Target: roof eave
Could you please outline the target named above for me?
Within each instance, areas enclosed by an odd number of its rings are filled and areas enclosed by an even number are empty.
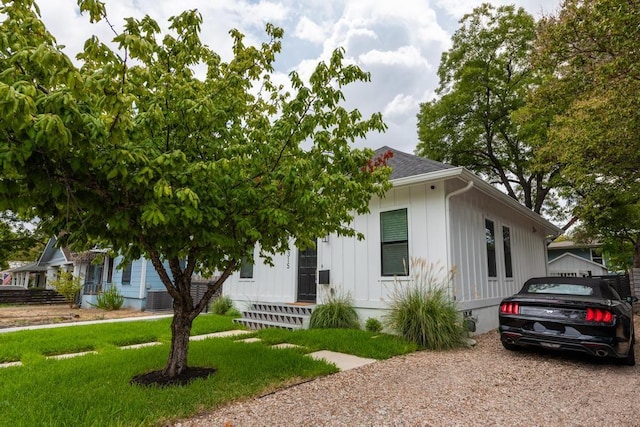
[[[486,195],[511,207],[545,229],[545,236],[557,236],[562,234],[562,229],[556,226],[538,214],[525,207],[516,200],[494,187],[463,167],[457,167],[438,171],[396,179],[391,181],[392,185],[396,187],[418,184],[427,182],[457,178],[466,182],[473,181],[475,188]]]

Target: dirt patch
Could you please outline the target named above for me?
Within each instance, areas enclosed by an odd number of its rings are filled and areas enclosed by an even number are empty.
[[[0,307],[0,329],[4,328],[70,322],[79,322],[95,320],[116,319],[130,317],[141,317],[155,315],[159,313],[145,312],[129,309],[124,309],[109,311],[93,308],[84,309],[82,308],[70,308],[67,304],[61,305],[16,305]]]

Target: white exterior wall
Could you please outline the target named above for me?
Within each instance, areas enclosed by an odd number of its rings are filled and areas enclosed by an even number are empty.
[[[237,309],[243,309],[245,304],[256,302],[284,302],[289,303],[296,302],[297,284],[298,250],[292,245],[291,250],[284,254],[273,256],[274,267],[265,264],[258,256],[258,249],[255,250],[255,262],[253,270],[253,278],[248,279],[240,278],[238,271],[230,276],[223,285],[223,294],[229,296],[234,300]]]
[[[370,214],[356,217],[353,225],[355,229],[365,235],[365,239],[360,241],[355,238],[339,238],[331,235],[328,243],[320,242],[318,254],[318,270],[330,270],[330,285],[319,285],[318,301],[321,302],[326,294],[332,287],[338,292],[347,292],[353,297],[356,307],[362,310],[386,308],[393,291],[395,278],[381,276],[380,212],[407,208],[409,234],[408,238],[409,256],[424,258],[431,262],[447,265],[446,237],[444,217],[444,191],[442,183],[430,183],[401,188],[391,189],[384,199],[374,198],[370,204]]]
[[[330,270],[330,281],[329,285],[317,285],[317,302],[321,304],[332,289],[339,294],[349,293],[353,300],[363,323],[370,317],[382,318],[391,298],[396,278],[381,276],[380,212],[407,208],[409,234],[408,240],[410,258],[422,258],[446,272],[453,267],[456,271],[452,291],[462,311],[476,321],[476,333],[482,333],[497,327],[497,307],[501,299],[518,291],[527,278],[547,275],[546,235],[537,229],[534,221],[516,212],[512,207],[502,203],[474,188],[450,198],[448,209],[446,195],[466,186],[462,180],[423,183],[391,189],[383,199],[374,197],[370,204],[370,214],[355,218],[352,227],[366,237],[362,240],[332,235],[318,241],[318,270]],[[297,291],[297,249],[292,248],[290,254],[274,257],[274,267],[266,266],[257,258],[252,279],[240,279],[238,273],[233,274],[224,285],[223,293],[233,299],[239,309],[244,309],[243,303],[262,302],[296,303]],[[495,223],[497,277],[489,279],[488,274],[485,229],[485,217]],[[505,278],[504,255],[502,243],[502,225],[510,228],[511,238],[513,278]]]
[[[547,275],[546,237],[533,222],[523,217],[474,188],[467,192],[450,198],[452,263],[456,271],[454,282],[454,294],[460,309],[475,320],[478,334],[498,327],[498,305],[502,299],[519,291],[528,278]],[[494,222],[497,276],[489,279],[485,231],[485,218]],[[507,278],[505,272],[505,257],[503,245],[503,225],[510,229],[512,269],[513,277]]]

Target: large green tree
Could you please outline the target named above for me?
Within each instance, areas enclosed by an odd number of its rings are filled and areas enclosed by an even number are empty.
[[[575,215],[580,218],[588,231],[604,240],[615,239],[627,241],[634,249],[634,267],[640,267],[640,158],[640,52],[640,0],[565,0],[558,14],[542,19],[534,63],[549,77],[539,88],[532,99],[542,108],[549,104],[556,106],[547,144],[542,159],[564,165],[564,178],[568,181],[567,194],[576,199]]]
[[[164,375],[174,378],[187,369],[187,352],[192,321],[257,244],[264,258],[287,250],[292,241],[301,248],[314,246],[316,237],[330,233],[357,235],[348,225],[354,214],[367,212],[371,194],[383,195],[388,187],[389,168],[372,160],[373,151],[353,149],[351,143],[373,131],[385,131],[380,113],[364,119],[358,111],[344,109],[342,88],[352,82],[369,80],[370,76],[356,66],[343,64],[343,50],[335,50],[328,63],[319,63],[307,84],[295,73],[290,73],[291,89],[275,86],[270,77],[281,45],[282,31],[268,24],[265,30],[269,40],[259,46],[244,45],[242,34],[232,29],[233,57],[227,63],[200,40],[201,15],[191,10],[171,18],[169,31],[164,35],[152,18],[127,19],[122,32],[114,35],[115,51],[94,37],[86,41],[83,52],[78,55],[79,66],[68,58],[42,23],[35,4],[26,0],[3,0],[5,18],[0,27],[0,166],[0,208],[10,207],[45,219],[49,230],[60,236],[60,244],[82,249],[97,242],[125,255],[129,261],[142,256],[149,258],[173,300],[172,343]],[[219,275],[199,302],[192,300],[190,289],[193,272]],[[89,13],[92,21],[106,19],[104,3],[93,0],[79,0],[80,11]],[[193,73],[195,65],[205,65],[207,74],[200,78]]]
[[[13,212],[0,212],[0,269],[4,269],[9,267],[8,261],[34,261],[46,244],[47,238],[34,224],[28,224],[19,220]]]
[[[547,125],[542,121],[527,120],[525,126],[514,120],[513,114],[524,107],[529,89],[539,83],[541,77],[532,69],[530,58],[536,34],[536,24],[532,16],[522,9],[509,6],[494,7],[484,3],[460,20],[461,27],[453,34],[451,49],[443,54],[438,72],[440,81],[436,99],[422,104],[418,115],[419,155],[465,167],[488,178],[491,182],[504,188],[509,195],[537,213],[554,207],[553,188],[559,172],[555,165],[538,166],[535,159],[541,133],[538,129]]]

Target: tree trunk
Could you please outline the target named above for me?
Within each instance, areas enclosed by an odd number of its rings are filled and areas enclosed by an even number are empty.
[[[635,239],[634,245],[633,264],[633,268],[640,268],[640,237]]]
[[[190,333],[192,326],[192,322],[191,313],[184,309],[181,303],[174,300],[174,314],[171,326],[172,335],[171,342],[171,348],[168,360],[163,372],[167,376],[171,378],[178,376],[187,368],[187,358]]]

